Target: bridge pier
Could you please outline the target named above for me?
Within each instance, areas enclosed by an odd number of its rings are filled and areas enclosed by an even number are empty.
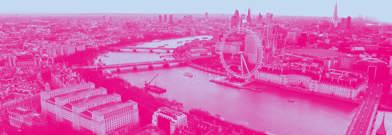
[[[173,66],[177,66],[186,65],[188,64],[186,60],[181,60],[178,59],[174,60],[167,60],[157,61],[147,62],[129,63],[120,64],[106,65],[99,65],[101,66],[96,65],[86,66],[77,66],[71,67],[76,70],[82,69],[97,70],[111,69],[111,71],[120,72],[118,71],[130,70],[128,69],[135,71],[140,69],[141,68],[153,69],[156,67],[163,68],[167,68]]]
[[[184,66],[188,63],[184,62],[179,62],[178,65],[183,66]]]
[[[153,69],[153,65],[148,65],[148,69]]]
[[[170,66],[170,64],[168,63],[164,63],[163,66],[165,68],[169,68]]]
[[[138,70],[137,66],[133,66],[132,69],[133,71],[137,71]]]

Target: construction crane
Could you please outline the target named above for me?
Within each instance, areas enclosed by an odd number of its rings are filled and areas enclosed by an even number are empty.
[[[153,78],[149,81],[145,81],[146,84],[151,84],[153,81],[154,80],[159,76],[159,74],[155,74]]]
[[[156,86],[151,84],[153,81],[154,80],[158,77],[159,74],[157,74],[149,81],[145,81],[144,88],[145,90],[153,92],[159,94],[165,93],[166,91],[166,89],[162,88],[158,86]]]

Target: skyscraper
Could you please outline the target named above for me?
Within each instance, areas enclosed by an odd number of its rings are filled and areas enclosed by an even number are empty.
[[[173,16],[171,13],[169,16],[169,24],[173,24],[174,23]]]
[[[346,20],[346,28],[349,29],[350,29],[351,25],[351,16],[348,16]]]
[[[263,17],[260,11],[259,14],[257,18],[257,21],[260,22],[262,21]]]
[[[231,19],[231,26],[234,27],[238,27],[240,23],[241,20],[240,15],[238,10],[235,10],[235,12]]]
[[[266,21],[268,22],[272,22],[273,18],[273,14],[271,13],[266,13]]]
[[[246,15],[244,14],[242,14],[240,18],[240,25],[238,26],[245,26],[247,24]]]
[[[159,15],[159,23],[162,23],[162,15]]]
[[[247,17],[246,19],[248,24],[251,24],[251,10],[252,9],[248,8],[248,12]]]
[[[338,5],[337,0],[334,7],[334,10],[333,15],[332,22],[335,28],[336,27],[338,26],[339,17],[338,19]]]

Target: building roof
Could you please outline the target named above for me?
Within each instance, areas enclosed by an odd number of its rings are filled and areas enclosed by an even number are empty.
[[[125,102],[123,103],[118,103],[111,106],[107,106],[93,112],[93,113],[98,115],[102,115],[106,118],[108,115],[109,114],[112,112],[128,107],[133,107],[131,106],[136,105],[129,102]]]
[[[346,56],[345,54],[337,51],[325,49],[321,49],[307,48],[303,48],[299,49],[293,49],[288,51],[298,55],[303,55],[313,57],[325,58],[326,57],[342,57]]]
[[[63,95],[68,93],[72,93],[72,92],[81,90],[86,89],[94,88],[95,86],[95,84],[90,82],[86,83],[84,83],[68,86],[70,87],[61,88],[50,91],[44,92],[42,92],[43,95],[50,96],[56,96]]]
[[[107,100],[110,99],[119,98],[121,99],[120,95],[116,94],[112,94],[110,95],[100,95],[87,98],[79,100],[78,100],[75,102],[70,103],[72,107],[76,107],[80,108],[88,106],[92,104],[94,104],[100,101],[105,101],[100,104],[104,104],[112,101],[114,100]]]
[[[161,108],[159,109],[159,113],[166,115],[174,119],[177,119],[178,116],[185,115],[185,114],[179,111],[174,110],[166,107]]]
[[[118,104],[118,103],[117,101],[113,101],[105,104],[90,108],[87,110],[81,113],[86,116],[87,116],[87,118],[91,119],[92,117],[92,112],[93,112],[97,110],[99,110],[108,106],[112,106],[116,104]]]
[[[9,113],[15,113],[20,115],[24,115],[32,113],[32,111],[25,109],[27,108],[18,107],[17,108],[10,110]]]
[[[52,98],[59,100],[64,100],[72,97],[76,97],[89,92],[93,90],[91,89],[81,89],[83,90],[73,91],[69,93],[66,93],[58,95]]]
[[[99,92],[106,91],[106,89],[104,88],[99,88],[95,89],[86,89],[82,90],[69,93],[62,95],[56,97],[56,100],[64,100],[70,98],[77,97],[81,98],[85,98],[95,95],[100,95]]]

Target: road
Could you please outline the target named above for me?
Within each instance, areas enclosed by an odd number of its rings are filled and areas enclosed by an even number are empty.
[[[373,120],[375,116],[378,106],[382,92],[382,85],[378,84],[369,84],[367,92],[364,98],[360,107],[348,129],[346,134],[349,135],[369,135],[370,133],[370,128],[373,124]]]

